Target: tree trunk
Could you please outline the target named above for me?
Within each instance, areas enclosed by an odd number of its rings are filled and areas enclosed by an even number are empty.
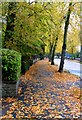
[[[15,13],[16,6],[16,2],[9,2],[8,10],[7,21],[7,25],[5,33],[4,44],[3,42],[3,47],[7,48],[11,48],[12,45],[11,45],[7,47],[6,44],[7,43],[10,41],[11,41],[13,45],[13,40],[14,26],[14,19],[16,16],[16,11]]]
[[[82,23],[81,25],[82,19],[82,1],[80,4],[80,45],[81,43],[80,48],[81,46],[80,53],[80,61],[82,64]],[[82,76],[81,77],[81,82],[82,80]],[[82,68],[80,69],[82,70]],[[82,75],[82,71],[81,72]]]
[[[80,61],[82,64],[82,46],[81,44],[80,56]]]
[[[49,61],[51,61],[52,51],[53,48],[53,44],[51,44],[50,47],[49,57]]]
[[[65,22],[64,35],[64,37],[62,49],[61,60],[59,68],[59,70],[57,71],[62,72],[63,72],[64,62],[65,57],[66,47],[67,35],[68,27],[70,18],[71,10],[70,8],[72,5],[71,1],[69,4],[68,14],[67,12],[67,18]]]
[[[73,47],[71,48],[72,52],[71,50],[72,54],[75,53],[73,51]]]
[[[45,51],[45,45],[43,45],[45,44],[41,45],[42,53],[40,53],[40,60],[44,59]]]
[[[58,38],[57,36],[56,39],[55,44],[53,48],[51,61],[51,65],[54,65],[54,57],[57,44]]]

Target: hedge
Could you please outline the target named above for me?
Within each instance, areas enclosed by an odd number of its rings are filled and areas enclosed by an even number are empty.
[[[24,74],[28,69],[29,71],[30,66],[33,64],[33,60],[29,58],[31,57],[29,56],[25,55],[27,56],[22,56],[21,65],[22,63],[21,70],[22,74]]]
[[[6,49],[2,49],[1,51],[2,55],[2,81],[12,81],[16,82],[18,79],[20,75],[21,71],[21,54],[20,53],[13,50]]]

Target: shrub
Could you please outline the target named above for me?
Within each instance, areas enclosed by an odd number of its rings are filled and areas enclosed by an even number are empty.
[[[22,56],[22,60],[21,61],[22,66],[21,69],[22,67],[22,71],[23,75],[28,69],[29,71],[30,66],[33,64],[33,60],[29,58],[31,57],[29,56],[25,55],[27,56]]]
[[[3,49],[1,50],[2,54],[2,80],[5,81],[12,81],[16,82],[18,79],[20,75],[21,71],[21,54],[20,53],[13,50],[5,49]]]

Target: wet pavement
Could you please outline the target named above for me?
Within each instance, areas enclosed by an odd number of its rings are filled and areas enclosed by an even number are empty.
[[[53,76],[54,74],[54,72],[51,68],[46,61],[47,60],[42,60],[44,61],[39,61],[34,65],[32,66],[30,71],[25,74],[20,81],[18,93],[17,100],[10,104],[10,108],[5,113],[3,110],[3,118],[46,118],[44,119],[53,118],[79,118],[81,117],[80,110],[80,99],[76,98],[74,98],[70,92],[71,87],[76,87],[74,86],[73,86],[73,82],[70,82],[68,79],[66,84],[66,81],[65,83],[61,81],[56,81]],[[34,70],[33,68],[34,66]]]

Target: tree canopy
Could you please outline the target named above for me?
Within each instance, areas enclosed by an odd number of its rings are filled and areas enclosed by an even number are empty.
[[[64,24],[67,18],[68,11],[69,7],[69,4],[68,3],[60,2],[40,2],[35,1],[31,2],[9,2],[3,3],[3,8],[2,15],[6,17],[6,24],[3,23],[3,49],[4,47],[6,48],[13,49],[19,52],[24,56],[26,55],[45,54],[49,54],[49,57],[52,58],[52,63],[54,58],[55,52],[57,53],[61,53],[63,43],[64,31]],[[66,50],[70,53],[74,53],[77,52],[76,46],[79,45],[79,36],[78,38],[79,32],[79,16],[80,12],[79,7],[79,3],[74,3],[73,2],[74,6],[70,8],[71,13],[69,21],[69,26],[67,34],[67,40],[66,44],[67,46]]]

